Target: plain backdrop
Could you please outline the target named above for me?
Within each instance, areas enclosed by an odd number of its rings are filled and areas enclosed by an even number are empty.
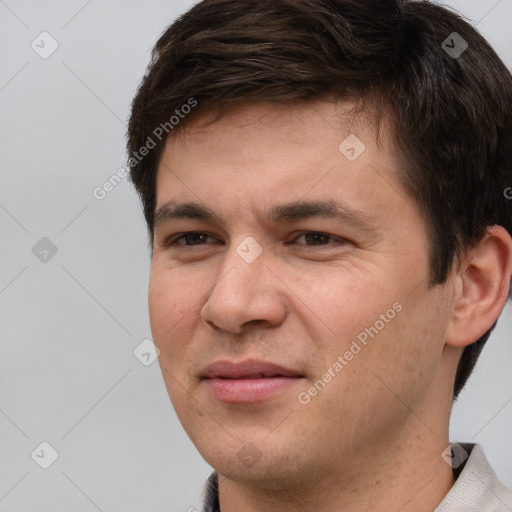
[[[201,485],[211,471],[182,430],[169,401],[157,362],[146,367],[134,353],[143,340],[151,338],[147,307],[147,287],[150,263],[145,227],[137,196],[125,178],[100,201],[92,194],[126,162],[125,134],[130,102],[148,63],[150,50],[164,28],[193,3],[180,0],[76,0],[58,1],[0,0],[0,38],[2,53],[0,72],[0,215],[1,237],[0,303],[2,330],[0,357],[0,511],[151,512],[184,511],[194,504]],[[450,439],[480,443],[501,480],[512,485],[512,342],[512,307],[508,304],[468,386],[454,407]],[[510,69],[512,65],[512,0],[461,0],[448,3],[468,17],[492,44]],[[59,457],[46,469],[40,467],[55,457]]]

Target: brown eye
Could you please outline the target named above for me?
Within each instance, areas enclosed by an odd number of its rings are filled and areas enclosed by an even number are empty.
[[[205,241],[209,238],[214,239],[210,235],[200,232],[188,232],[180,235],[171,237],[163,244],[167,247],[172,246],[183,246],[204,245]]]
[[[329,240],[336,242],[344,241],[344,239],[337,237],[332,236],[325,233],[317,232],[305,232],[295,238],[295,242],[303,237],[305,244],[300,244],[298,245],[314,246],[318,246],[329,245]]]

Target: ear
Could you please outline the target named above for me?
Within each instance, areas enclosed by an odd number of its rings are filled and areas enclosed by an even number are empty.
[[[508,296],[512,269],[512,239],[509,233],[501,226],[493,226],[486,229],[486,233],[477,246],[472,249],[464,259],[457,271],[454,279],[455,289],[453,307],[446,334],[446,344],[455,347],[464,347],[473,343],[491,328],[503,309]]]

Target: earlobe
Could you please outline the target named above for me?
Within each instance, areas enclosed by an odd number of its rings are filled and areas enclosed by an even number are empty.
[[[512,239],[509,233],[501,226],[490,227],[480,242],[465,257],[454,278],[454,296],[452,313],[446,334],[446,343],[451,346],[462,347],[472,344],[491,328],[503,309],[508,296],[512,269]]]

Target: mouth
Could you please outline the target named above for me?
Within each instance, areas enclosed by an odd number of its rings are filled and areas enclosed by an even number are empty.
[[[247,360],[239,363],[227,361],[219,361],[207,366],[201,374],[201,379],[205,382],[216,399],[226,403],[237,403],[258,402],[285,391],[306,377],[299,371],[269,362],[252,360]]]

